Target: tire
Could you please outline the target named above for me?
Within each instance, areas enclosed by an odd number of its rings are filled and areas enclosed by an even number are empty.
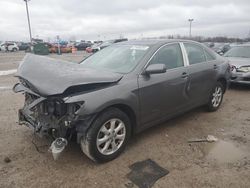
[[[217,110],[220,106],[223,100],[224,89],[225,89],[222,83],[221,82],[217,82],[209,98],[209,101],[207,105],[208,109],[208,111],[212,112]]]
[[[12,51],[15,52],[17,51],[17,48],[13,48]]]
[[[122,111],[116,108],[109,108],[100,114],[94,121],[87,132],[86,136],[81,138],[81,143],[80,141],[82,151],[91,159],[97,162],[107,162],[112,160],[116,158],[123,152],[128,141],[131,135],[131,125],[129,117]]]

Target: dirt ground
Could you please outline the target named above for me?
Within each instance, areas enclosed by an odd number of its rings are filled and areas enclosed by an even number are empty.
[[[250,187],[250,87],[242,86],[233,86],[226,92],[222,106],[217,112],[211,113],[206,112],[204,108],[198,108],[180,117],[149,129],[139,134],[132,138],[128,146],[123,154],[115,160],[105,164],[96,164],[83,155],[79,146],[75,142],[71,142],[57,162],[53,160],[51,154],[47,152],[48,146],[48,141],[33,136],[33,132],[26,127],[17,125],[17,110],[23,105],[23,96],[20,94],[14,94],[10,89],[17,80],[11,75],[0,76],[0,187],[6,188],[19,187],[91,187],[112,187],[116,188],[123,187],[128,187],[129,180],[125,177],[130,171],[129,166],[134,163],[140,161],[150,158],[169,171],[170,173],[157,181],[153,187],[155,188],[178,187],[230,187],[234,188],[243,187]],[[15,53],[0,53],[0,71],[18,68],[18,64],[25,54],[22,51]],[[188,143],[188,139],[204,137],[208,135],[215,135],[220,141],[213,143]],[[80,61],[85,55],[83,51],[76,54],[50,55],[55,58],[60,58],[75,61]],[[41,148],[39,153],[32,143],[32,139]],[[7,164],[4,160],[7,156],[11,161]],[[130,187],[136,187],[135,185],[129,184]]]

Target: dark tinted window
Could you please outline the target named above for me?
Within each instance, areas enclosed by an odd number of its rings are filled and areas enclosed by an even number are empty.
[[[163,47],[158,51],[152,59],[150,63],[153,64],[165,64],[168,70],[169,69],[170,69],[183,66],[183,59],[181,50],[179,44],[172,44]]]
[[[207,62],[208,61],[212,61],[216,59],[214,56],[205,49],[204,50]]]
[[[202,47],[201,47],[197,45],[188,43],[184,43],[184,45],[186,49],[189,61],[189,63],[190,65],[204,62],[206,61],[205,55]]]

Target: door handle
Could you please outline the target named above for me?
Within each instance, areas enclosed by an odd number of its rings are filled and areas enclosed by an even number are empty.
[[[188,76],[189,75],[185,72],[183,72],[181,77],[183,78],[187,78]]]
[[[217,69],[218,67],[215,63],[214,65],[214,69]]]

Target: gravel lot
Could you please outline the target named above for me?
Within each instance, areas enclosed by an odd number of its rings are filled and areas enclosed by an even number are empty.
[[[153,188],[178,187],[250,187],[250,87],[242,86],[233,86],[226,93],[222,106],[217,112],[211,113],[206,112],[202,107],[194,110],[182,116],[147,130],[131,139],[130,143],[123,154],[115,160],[105,164],[96,164],[83,155],[79,147],[76,143],[72,142],[57,162],[53,160],[51,154],[47,152],[48,146],[48,141],[33,136],[33,132],[26,127],[17,125],[17,110],[23,105],[23,96],[20,94],[14,94],[10,89],[17,80],[11,75],[4,75],[0,77],[0,136],[1,140],[0,145],[0,187],[47,187],[112,187],[116,188],[123,187],[128,187],[129,180],[125,177],[130,171],[129,166],[134,163],[140,161],[150,158],[166,169],[170,171],[170,173],[157,181],[154,185]],[[14,69],[16,69],[20,61],[24,57],[25,53],[21,52],[15,53],[0,53],[0,71]],[[208,135],[215,135],[220,141],[213,143],[188,143],[187,140],[194,138],[200,138]],[[84,52],[79,52],[75,54],[49,55],[55,58],[60,58],[77,62],[85,56]],[[32,142],[33,137],[35,143],[39,146],[45,146],[40,148],[41,153],[37,151]],[[4,160],[7,156],[11,161],[7,164]],[[137,186],[129,184],[131,188]]]

